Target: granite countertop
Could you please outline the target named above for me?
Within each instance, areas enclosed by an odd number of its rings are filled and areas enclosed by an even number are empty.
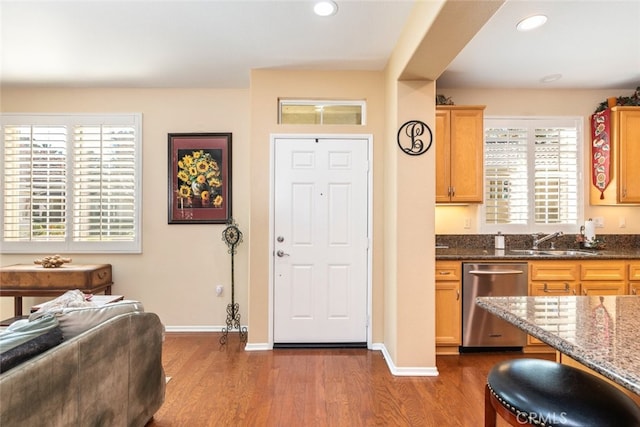
[[[564,354],[572,358],[635,393],[640,395],[640,340],[637,333],[640,328],[640,296],[562,296],[554,297],[544,296],[542,297],[478,297],[476,301],[477,305],[518,327]]]
[[[444,248],[436,247],[436,260],[490,260],[494,261],[507,260],[540,260],[538,259],[551,260],[555,259],[562,260],[570,259],[591,260],[612,260],[616,259],[621,260],[631,260],[640,259],[640,249],[600,250],[568,250],[570,253],[562,255],[554,255],[546,253],[544,249],[533,254],[521,249],[511,249],[501,250],[463,247],[456,248],[450,247]]]

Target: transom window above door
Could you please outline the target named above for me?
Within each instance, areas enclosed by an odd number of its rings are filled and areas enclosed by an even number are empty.
[[[303,100],[279,99],[279,105],[278,116],[280,124],[329,125],[364,125],[366,122],[366,102],[362,100],[347,101],[335,100]]]

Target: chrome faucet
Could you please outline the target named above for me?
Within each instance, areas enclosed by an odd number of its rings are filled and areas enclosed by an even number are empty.
[[[541,237],[542,233],[539,233],[533,234],[533,250],[538,250],[538,245],[546,241],[557,237],[563,235],[563,231],[560,231]],[[552,250],[553,248],[553,241],[552,243]]]

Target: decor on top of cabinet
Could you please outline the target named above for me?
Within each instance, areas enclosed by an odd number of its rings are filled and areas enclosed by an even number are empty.
[[[441,94],[437,94],[436,97],[436,105],[454,105],[454,103],[450,97],[447,97]]]
[[[635,91],[635,93],[630,96],[626,97],[623,96],[610,98],[606,100],[599,104],[595,112],[596,113],[600,112],[617,105],[622,106],[640,106],[640,86],[638,86]]]
[[[640,106],[640,85],[632,96],[624,97],[612,97],[602,102],[591,117],[591,168],[592,182],[593,186],[597,188],[600,193],[600,201],[605,199],[605,191],[611,181],[611,108],[617,106]]]

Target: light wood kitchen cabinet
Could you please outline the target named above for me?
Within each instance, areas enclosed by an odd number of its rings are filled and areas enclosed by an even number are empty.
[[[580,266],[576,261],[535,261],[529,263],[529,296],[571,296],[576,295],[579,291],[580,286],[579,282]],[[548,352],[554,351],[551,348],[536,338],[528,335],[527,342],[529,352],[543,351]]]
[[[435,324],[436,330],[435,337],[437,354],[458,354],[458,347],[461,343],[461,263],[456,261],[436,261],[435,288],[435,301],[436,317]]]
[[[556,261],[535,261],[529,262],[530,271],[529,276],[530,281],[540,282],[545,283],[556,282],[577,284],[580,277],[580,264],[576,261],[565,261],[560,260]]]
[[[484,139],[483,114],[485,106],[436,106],[436,113],[435,139],[436,151],[436,203],[481,203],[483,199],[483,143]]]
[[[640,262],[628,262],[628,271],[629,285],[628,294],[633,295],[640,295]]]
[[[636,204],[640,204],[640,170],[637,166],[640,161],[640,120],[640,107],[624,106],[616,106],[611,109],[611,130],[610,143],[612,156],[610,160],[610,182],[604,193],[604,198],[600,199],[600,191],[590,184],[590,200],[592,205]],[[589,170],[589,176],[593,173]]]
[[[627,294],[627,287],[625,281],[625,273],[626,265],[624,261],[582,261],[580,270],[581,290],[581,295],[623,295]]]

